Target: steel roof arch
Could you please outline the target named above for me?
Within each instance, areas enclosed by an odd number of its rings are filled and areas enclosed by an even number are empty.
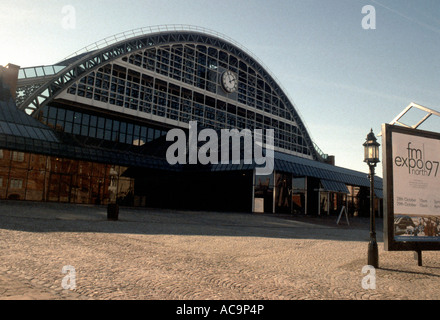
[[[178,28],[153,29],[148,30],[156,30],[151,33],[136,35],[129,38],[130,32],[122,34],[124,39],[114,36],[117,41],[113,42],[103,39],[104,45],[96,43],[66,58],[63,62],[70,62],[67,66],[47,82],[42,85],[24,100],[18,108],[36,117],[41,109],[49,103],[61,92],[77,80],[84,76],[117,59],[155,46],[188,43],[214,46],[234,55],[244,61],[256,71],[271,87],[290,112],[307,143],[309,149],[315,159],[322,160],[322,152],[312,140],[307,128],[295,106],[276,79],[265,66],[242,46],[220,34],[201,28],[176,29]]]

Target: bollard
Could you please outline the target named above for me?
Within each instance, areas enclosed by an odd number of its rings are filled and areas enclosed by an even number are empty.
[[[119,205],[114,203],[110,203],[112,204],[108,204],[107,211],[107,220],[113,221],[117,221],[118,220],[119,210]]]

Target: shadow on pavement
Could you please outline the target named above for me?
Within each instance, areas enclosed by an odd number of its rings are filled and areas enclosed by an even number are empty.
[[[118,221],[107,221],[107,206],[98,206],[56,203],[28,202],[11,201],[0,201],[0,229],[34,232],[84,232],[159,235],[227,236],[234,237],[260,237],[294,239],[305,239],[351,241],[360,241],[364,242],[369,240],[369,219],[357,217],[350,219],[350,226],[347,225],[345,219],[341,219],[341,225],[336,224],[337,217],[331,216],[298,216],[274,214],[233,213],[225,212],[184,211],[121,207]],[[382,242],[382,219],[376,219],[377,241]]]
[[[440,275],[426,272],[414,271],[406,270],[402,270],[387,268],[380,267],[379,269],[384,271],[388,271],[394,273],[409,274],[421,276],[435,277],[440,278]],[[438,267],[425,266],[424,268],[429,268],[438,269]]]

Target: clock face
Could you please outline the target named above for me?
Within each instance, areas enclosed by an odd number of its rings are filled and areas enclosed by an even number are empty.
[[[222,74],[222,78],[221,80],[223,88],[226,92],[231,93],[237,90],[238,84],[238,80],[236,74],[231,71],[226,71]]]

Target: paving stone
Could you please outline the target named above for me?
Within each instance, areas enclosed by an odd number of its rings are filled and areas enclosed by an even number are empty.
[[[303,299],[346,300],[371,300],[440,299],[440,261],[438,252],[423,252],[424,266],[418,267],[412,252],[384,252],[379,218],[378,223],[379,261],[380,267],[376,272],[376,289],[364,289],[362,268],[366,265],[369,233],[368,227],[369,219],[353,218],[350,226],[336,226],[336,217],[296,217],[277,215],[179,211],[132,208],[120,208],[119,221],[106,221],[106,207],[21,202],[17,201],[0,201],[0,299],[15,300],[87,300],[91,299],[106,300],[295,300]],[[62,272],[63,266],[72,266],[75,270],[76,288],[69,290],[62,287],[62,280],[72,274]]]

